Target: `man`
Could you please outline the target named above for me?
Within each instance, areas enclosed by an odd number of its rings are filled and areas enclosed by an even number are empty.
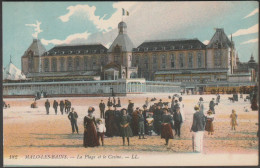
[[[158,107],[159,105],[162,109],[163,105],[162,100],[161,98],[158,103]]]
[[[148,96],[145,101],[146,108],[147,107],[149,107],[149,101]]]
[[[114,96],[113,99],[113,106],[116,105],[117,105],[116,102],[116,100]]]
[[[180,97],[179,100],[179,104],[180,112],[182,116],[182,122],[186,121],[185,120],[184,106],[184,104],[182,102],[182,97]]]
[[[48,116],[49,114],[49,112],[50,104],[48,100],[48,98],[45,103],[46,113]]]
[[[121,107],[121,101],[119,97],[118,96],[118,100],[117,107]]]
[[[64,105],[65,106],[64,102],[65,101],[61,100],[59,106],[60,104],[60,111],[63,116]]]
[[[214,115],[215,113],[215,108],[214,110],[215,105],[214,98],[212,98],[211,102],[210,100],[209,108],[213,113]]]
[[[58,102],[56,100],[54,100],[53,105],[54,111],[55,109],[55,113],[57,116],[57,112]]]
[[[105,118],[104,114],[105,108],[105,104],[102,99],[99,105],[100,111],[100,116],[101,118]]]
[[[68,114],[68,100],[65,100],[65,113]]]
[[[110,106],[111,108],[112,104],[112,101],[110,100],[110,96],[108,99],[107,106],[109,107]]]
[[[128,115],[132,116],[132,114],[134,110],[134,103],[131,102],[131,100],[129,100],[128,109],[127,108],[128,112]]]
[[[193,132],[192,136],[193,152],[194,152],[198,153],[203,152],[203,137],[206,120],[205,122],[205,116],[199,109],[199,105],[194,106],[195,112],[193,116],[193,121],[192,126],[190,131]]]
[[[204,113],[204,105],[203,98],[201,96],[198,103],[199,109],[199,110],[203,115]]]
[[[144,123],[145,119],[142,113],[143,113],[143,110],[139,109],[138,118],[138,131],[139,139],[141,139],[141,135],[142,135],[142,139],[146,139],[144,136],[145,130]]]
[[[178,135],[179,139],[180,137],[181,124],[183,123],[183,120],[182,115],[180,111],[180,107],[177,107],[175,115],[173,117],[174,123],[175,135]]]
[[[144,120],[145,130],[145,134],[148,134],[148,130],[147,123],[146,119],[148,115],[148,111],[149,112],[146,105],[143,105],[143,114]]]
[[[76,111],[75,112],[73,107],[71,110],[73,110],[69,113],[68,118],[70,120],[72,128],[72,134],[74,134],[75,130],[76,127],[76,131],[78,134],[78,130],[77,121],[78,115]]]
[[[71,103],[68,99],[68,111],[66,112],[70,112],[71,108]]]

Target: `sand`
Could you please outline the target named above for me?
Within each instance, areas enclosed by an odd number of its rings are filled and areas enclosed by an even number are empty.
[[[198,102],[200,95],[183,95],[184,110],[186,118],[181,130],[181,137],[171,140],[168,147],[164,146],[165,141],[156,135],[146,137],[148,138],[139,140],[137,136],[130,138],[130,146],[122,146],[122,139],[119,137],[105,138],[105,146],[90,148],[83,148],[83,119],[86,114],[89,106],[93,106],[97,110],[93,113],[97,118],[100,115],[98,105],[102,98],[107,103],[107,98],[96,97],[82,98],[48,98],[51,103],[50,115],[47,115],[44,107],[45,98],[37,101],[38,108],[30,108],[30,105],[34,100],[26,98],[14,99],[5,99],[3,100],[12,107],[3,110],[4,142],[4,156],[6,164],[13,164],[8,158],[12,155],[17,155],[21,159],[27,155],[52,154],[63,154],[69,157],[74,157],[87,154],[96,156],[100,154],[111,154],[111,150],[114,155],[138,153],[145,155],[178,154],[183,154],[187,156],[192,153],[192,144],[190,128],[192,123],[192,117],[194,112],[193,107]],[[214,123],[214,135],[209,135],[205,131],[203,155],[220,154],[240,154],[253,155],[257,157],[258,153],[258,138],[256,134],[258,130],[258,111],[251,111],[250,102],[245,102],[240,98],[238,102],[232,103],[227,99],[232,95],[221,95],[220,103],[215,108],[216,113]],[[79,116],[78,120],[79,134],[71,134],[71,126],[67,115],[61,115],[58,109],[58,115],[55,115],[52,103],[54,99],[59,100],[69,99]],[[127,107],[128,100],[130,99],[135,103],[135,107],[141,107],[144,103],[146,97],[156,97],[158,101],[161,97],[165,101],[169,101],[168,94],[139,94],[137,95],[129,95],[126,97],[121,97],[121,101],[122,107]],[[236,131],[231,130],[229,115],[230,115],[233,108],[237,111],[239,124]],[[210,100],[217,97],[214,95],[203,95],[206,110],[208,110],[208,105]],[[248,108],[249,112],[244,112],[244,108]]]

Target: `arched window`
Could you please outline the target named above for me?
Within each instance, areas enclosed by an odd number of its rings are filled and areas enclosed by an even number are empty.
[[[44,60],[44,70],[45,72],[49,72],[49,60],[50,59],[46,58]]]
[[[77,56],[74,60],[75,64],[75,66],[74,67],[76,71],[79,71],[80,69],[80,57]]]
[[[51,62],[52,60],[52,67],[51,65],[52,72],[56,72],[57,70],[57,58],[53,57],[55,58],[52,58]]]
[[[88,68],[88,57],[86,55],[84,58],[84,70],[87,70]]]
[[[68,71],[73,71],[73,61],[72,57],[69,57],[68,60]]]
[[[191,68],[193,67],[193,57],[192,53],[188,53],[188,67]]]
[[[171,54],[171,68],[175,68],[175,55],[173,54]]]
[[[202,54],[203,53],[199,52],[197,54],[197,62],[198,68],[201,68],[202,66]]]
[[[65,70],[64,66],[65,64],[65,60],[63,56],[61,59],[60,57],[60,71],[64,71]]]
[[[179,55],[179,62],[180,68],[183,68],[184,66],[184,55],[185,54],[181,53]]]
[[[216,68],[219,68],[221,64],[221,60],[222,54],[221,50],[215,50],[214,57],[214,64]]]

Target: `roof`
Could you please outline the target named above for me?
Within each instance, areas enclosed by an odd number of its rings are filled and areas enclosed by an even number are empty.
[[[23,56],[27,56],[28,54],[28,52],[32,51],[34,54],[33,55],[39,56],[46,52],[46,50],[44,46],[42,44],[39,39],[33,39],[33,41],[31,45],[29,47],[25,52]]]
[[[120,48],[121,46],[121,51],[124,52],[132,52],[133,48],[135,47],[133,43],[127,34],[126,33],[124,34],[118,34],[118,35],[115,40],[114,40],[112,44],[108,50],[108,52],[112,52],[115,46],[116,48],[117,44]]]
[[[33,73],[28,73],[27,76],[28,78],[35,77],[39,77],[58,76],[56,77],[61,76],[98,76],[97,72],[95,71],[80,71],[76,72],[49,72]]]
[[[26,78],[26,76],[22,73],[20,69],[18,69],[14,64],[13,65],[11,61],[3,70],[3,80],[25,80]]]
[[[107,48],[101,44],[88,44],[84,45],[64,45],[56,46],[51,49],[47,52],[44,53],[44,55],[49,55],[47,56],[56,55],[69,55],[69,54],[73,55],[78,54],[78,55],[93,54],[103,54],[107,53]]]
[[[208,42],[207,48],[218,48],[218,45],[214,45],[218,43],[219,45],[220,43],[221,48],[226,48],[231,47],[231,42],[228,38],[224,31],[224,29],[216,29],[216,31],[209,43]]]
[[[203,73],[224,73],[228,72],[228,69],[200,69],[188,70],[182,69],[184,70],[175,70],[163,71],[159,71],[155,72],[156,75],[163,74],[188,74]]]
[[[133,52],[148,51],[161,51],[166,50],[164,51],[175,50],[192,50],[197,49],[201,50],[206,48],[206,45],[205,45],[200,41],[197,39],[179,39],[175,40],[165,40],[147,41],[143,42],[142,44],[133,50]]]

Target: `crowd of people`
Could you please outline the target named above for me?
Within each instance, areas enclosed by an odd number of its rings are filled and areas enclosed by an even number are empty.
[[[88,113],[84,118],[84,130],[83,147],[92,147],[104,145],[104,136],[109,137],[119,136],[122,137],[122,144],[126,146],[126,139],[128,147],[130,144],[130,138],[136,135],[140,139],[147,139],[150,135],[155,135],[159,136],[163,139],[165,139],[165,145],[168,145],[170,139],[179,138],[181,137],[181,128],[185,120],[185,113],[183,99],[180,95],[176,94],[172,96],[168,96],[168,100],[164,103],[161,98],[159,101],[155,97],[150,99],[147,97],[142,107],[135,107],[135,104],[129,99],[128,106],[119,110],[121,103],[120,98],[109,97],[106,103],[102,99],[98,106],[99,107],[100,117],[94,116],[95,108],[90,106],[88,109]],[[214,107],[220,103],[220,96],[218,93],[215,98],[210,99],[208,111],[204,114],[204,102],[203,97],[200,97],[199,101],[194,107],[194,112],[191,129],[192,135],[193,152],[202,152],[203,148],[203,141],[204,131],[208,131],[208,135],[212,136],[214,132],[214,128],[213,124],[216,112]],[[57,102],[55,99],[52,104],[56,116],[58,112],[58,106],[60,106],[60,114],[67,114],[71,124],[72,133],[79,133],[77,122],[78,116],[77,112],[71,106],[71,102],[68,100]],[[232,110],[230,117],[231,121],[231,130],[235,130],[238,124],[236,110]],[[45,103],[46,113],[49,116],[49,110],[51,106],[48,98]]]

